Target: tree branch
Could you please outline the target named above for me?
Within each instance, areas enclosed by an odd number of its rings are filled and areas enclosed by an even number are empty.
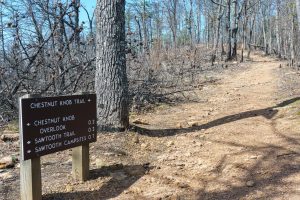
[[[217,5],[224,7],[225,7],[227,6],[218,2],[216,2],[213,0],[211,0],[211,2]]]

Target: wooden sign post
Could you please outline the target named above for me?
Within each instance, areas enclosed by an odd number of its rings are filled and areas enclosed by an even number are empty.
[[[42,196],[41,172],[41,168],[40,157],[37,157],[29,160],[25,160],[21,159],[20,164],[20,184],[21,196],[21,200],[40,200]],[[33,95],[25,95],[19,99],[19,107],[20,111],[19,112],[19,122],[20,142],[21,146],[20,151],[21,151],[21,155],[23,155],[23,141],[22,143],[23,137],[23,128],[22,121],[23,123],[22,117],[22,113],[21,100],[27,98],[32,98],[35,96]]]
[[[72,172],[74,179],[81,180],[79,181],[84,181],[88,180],[89,176],[89,144],[84,144],[84,145],[76,147],[72,149]]]
[[[72,148],[72,172],[74,178],[83,181],[87,181],[89,174],[89,143],[95,142],[97,137],[96,132],[97,128],[96,109],[96,94],[86,94],[84,95],[63,96],[55,97],[40,97],[27,95],[20,98],[19,103],[20,114],[19,118],[21,151],[20,175],[21,197],[22,200],[40,200],[42,196],[41,171],[41,165],[40,158],[41,156]]]
[[[40,200],[42,196],[41,172],[41,167],[40,158],[34,158],[29,160],[21,161],[20,166],[20,182],[21,196],[21,200]]]

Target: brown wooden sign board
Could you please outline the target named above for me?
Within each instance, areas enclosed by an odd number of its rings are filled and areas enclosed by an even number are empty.
[[[21,122],[20,127],[22,129],[20,137],[22,152],[22,159],[26,160],[43,156],[52,153],[72,148],[93,142],[95,142],[97,137],[96,100],[96,94],[87,94],[85,95],[62,96],[56,97],[30,98],[22,98],[20,104],[20,118]]]

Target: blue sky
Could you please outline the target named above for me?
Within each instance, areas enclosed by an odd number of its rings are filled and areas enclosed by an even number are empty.
[[[81,4],[87,9],[90,14],[91,17],[92,15],[92,14],[96,6],[96,0],[81,0]],[[87,21],[88,17],[87,17],[86,13],[82,8],[81,11],[80,15],[81,19],[79,20],[84,21],[88,22]]]

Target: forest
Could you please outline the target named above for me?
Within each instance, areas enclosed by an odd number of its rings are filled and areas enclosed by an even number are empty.
[[[120,199],[191,200],[280,199],[300,199],[299,185],[300,181],[300,52],[300,0],[0,0],[0,200],[26,200],[28,196],[37,195],[30,200],[79,200]],[[42,110],[43,105],[48,105],[49,109],[40,120],[24,121],[21,106],[24,99],[36,100],[35,107]],[[55,101],[39,104],[38,99],[60,97],[66,106],[72,105],[71,94],[77,104],[83,106],[72,114],[69,108],[55,106],[60,104]],[[24,141],[24,129],[40,131],[31,132],[37,139]],[[87,126],[89,142],[82,143],[87,140],[81,128]],[[68,148],[55,149],[63,146],[60,140],[67,140]],[[46,148],[53,148],[49,155],[43,154]],[[70,131],[69,123],[80,128]],[[35,187],[34,179],[43,182]],[[30,110],[29,115],[35,116],[35,111]],[[24,154],[31,159],[25,160]]]
[[[251,52],[258,49],[264,51],[264,55],[273,55],[289,61],[290,65],[297,66],[299,29],[296,11],[296,3],[292,0],[283,1],[275,0],[175,0],[167,1],[142,0],[138,1],[127,1],[126,6],[126,38],[127,72],[129,80],[131,107],[139,109],[143,106],[143,101],[153,103],[165,96],[165,92],[158,89],[162,87],[181,87],[177,81],[179,77],[196,76],[207,63],[218,64],[234,60],[241,62],[251,58]],[[21,0],[7,1],[1,0],[0,7],[1,47],[0,51],[1,67],[0,97],[1,121],[14,118],[17,107],[17,98],[26,93],[37,93],[43,95],[54,95],[71,94],[80,91],[93,91],[96,55],[95,37],[96,37],[95,13],[86,9],[84,4],[89,3],[78,0],[67,1],[45,0],[40,1],[30,0]],[[80,15],[86,15],[88,20],[80,21]]]

